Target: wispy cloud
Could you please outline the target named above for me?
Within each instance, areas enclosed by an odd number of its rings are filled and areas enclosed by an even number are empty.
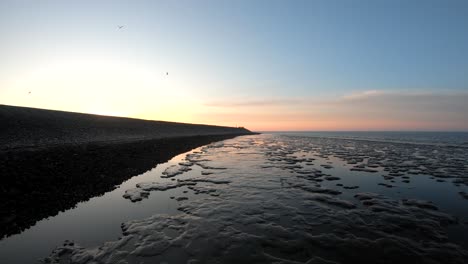
[[[211,102],[204,105],[211,107],[219,107],[221,112],[216,114],[225,119],[245,120],[255,126],[265,126],[271,129],[278,127],[285,129],[378,129],[386,130],[393,129],[399,130],[403,129],[444,130],[468,130],[468,92],[449,93],[411,92],[393,92],[370,90],[342,96],[338,98],[271,98],[244,100],[232,100]]]
[[[245,99],[223,100],[217,100],[208,102],[203,105],[213,107],[224,107],[228,108],[233,107],[251,107],[272,106],[289,105],[293,104],[302,103],[302,100],[298,99],[290,98],[278,99],[267,98],[263,99]]]
[[[368,90],[366,91],[354,93],[347,95],[343,96],[341,99],[347,100],[366,99],[370,97],[373,97],[385,94],[385,91],[373,90]]]

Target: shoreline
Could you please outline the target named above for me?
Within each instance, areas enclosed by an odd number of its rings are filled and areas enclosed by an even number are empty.
[[[0,239],[18,233],[34,225],[37,221],[73,207],[78,203],[110,191],[127,179],[145,172],[177,155],[212,142],[233,138],[237,136],[256,134],[244,128],[216,126],[145,120],[39,109],[23,107],[0,105],[0,122],[3,126],[0,130],[0,173],[2,180],[0,191]]]
[[[0,239],[19,233],[32,226],[38,221],[74,207],[78,203],[111,191],[122,182],[147,171],[179,154],[210,143],[239,136],[244,134],[231,134],[227,135],[216,135],[177,137],[114,143],[95,143],[55,146],[30,150],[0,152],[0,175],[3,175],[2,184],[0,188]]]

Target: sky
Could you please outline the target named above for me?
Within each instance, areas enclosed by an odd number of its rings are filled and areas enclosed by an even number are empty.
[[[0,104],[158,120],[246,127],[254,131],[295,130],[394,130],[468,131],[468,1],[445,0],[376,0],[238,1],[142,1],[92,1],[0,0]]]

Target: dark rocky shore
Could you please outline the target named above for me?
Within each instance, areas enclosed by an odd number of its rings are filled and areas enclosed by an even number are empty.
[[[44,218],[55,215],[59,212],[74,207],[77,203],[108,192],[127,179],[151,169],[157,164],[168,160],[176,155],[215,141],[253,133],[243,128],[238,128],[153,121],[103,116],[0,105],[0,172],[2,183],[0,187],[0,238],[18,233]]]

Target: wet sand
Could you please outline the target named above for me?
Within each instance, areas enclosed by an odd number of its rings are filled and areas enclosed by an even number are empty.
[[[142,203],[156,193],[179,192],[166,198],[177,201],[179,213],[157,214],[147,218],[128,221],[121,224],[122,233],[118,240],[107,242],[95,247],[82,247],[79,241],[68,241],[57,249],[46,259],[45,263],[61,263],[66,260],[75,263],[160,263],[432,263],[468,263],[468,212],[466,208],[468,202],[461,193],[467,191],[468,154],[465,148],[334,139],[260,135],[241,137],[211,144],[187,155],[176,164],[169,165],[150,181],[141,182],[126,190],[121,197],[131,203]]]

